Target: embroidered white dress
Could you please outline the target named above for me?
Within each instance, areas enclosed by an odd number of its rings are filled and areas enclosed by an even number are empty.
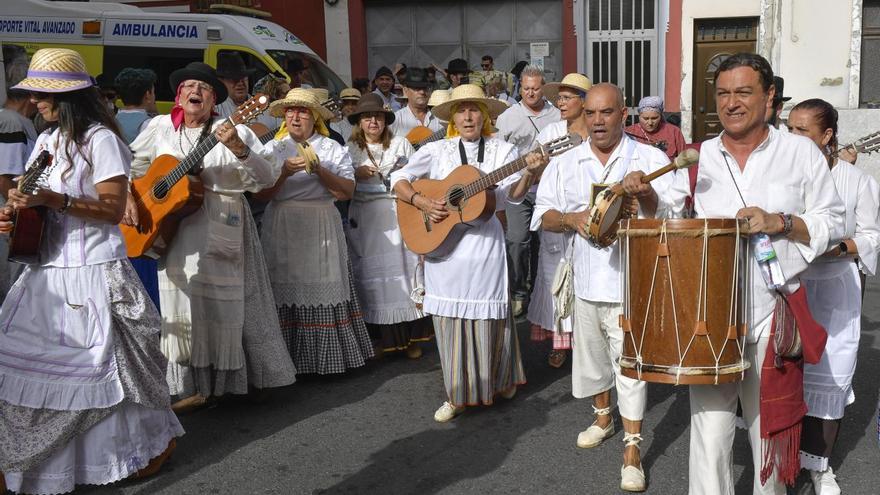
[[[315,174],[309,175],[303,171],[288,177],[267,207],[264,215],[261,236],[283,334],[290,353],[299,373],[343,373],[349,369],[362,366],[374,353],[362,316],[352,276],[347,247],[340,216],[332,195]],[[315,133],[307,140],[320,160],[320,166],[340,177],[354,180],[354,171],[347,149],[331,139]],[[274,162],[281,167],[285,159],[297,156],[297,148],[290,136],[268,143],[267,148]]]
[[[199,177],[204,186],[204,201],[198,210],[182,220],[167,252],[160,261],[159,284],[163,324],[162,345],[169,362],[168,380],[173,395],[188,396],[198,392],[203,396],[247,393],[249,384],[257,388],[276,387],[294,383],[295,373],[289,355],[280,351],[282,338],[274,312],[268,277],[253,219],[242,193],[246,191],[257,192],[273,184],[281,171],[268,157],[254,133],[244,126],[237,126],[238,134],[251,150],[245,162],[239,161],[229,149],[219,143],[204,157]],[[182,160],[195,146],[202,128],[175,130],[169,115],[154,117],[147,127],[130,146],[133,151],[132,177],[143,176],[156,156],[168,154]],[[216,120],[213,129],[221,124]]]
[[[171,439],[184,433],[171,408],[164,378],[165,360],[158,347],[159,316],[128,261],[122,236],[117,225],[47,210],[40,265],[28,265],[11,289],[0,311],[0,467],[10,490],[27,493],[61,493],[74,490],[74,484],[104,484],[128,477],[165,450]],[[40,134],[30,160],[44,149],[54,155],[54,164],[43,187],[78,198],[98,199],[96,183],[127,175],[131,155],[122,140],[108,129],[96,125],[87,131],[83,152],[72,146],[68,160],[67,140],[58,129]]]
[[[824,419],[838,419],[843,417],[845,407],[856,400],[852,388],[852,380],[856,365],[860,331],[862,289],[859,272],[874,276],[880,244],[880,187],[874,178],[850,163],[839,161],[830,171],[846,211],[844,239],[853,239],[858,248],[859,258],[855,261],[850,257],[831,258],[819,256],[800,277],[804,281],[812,316],[828,331],[828,339],[820,362],[815,365],[804,363],[804,397],[809,409],[808,415]]]

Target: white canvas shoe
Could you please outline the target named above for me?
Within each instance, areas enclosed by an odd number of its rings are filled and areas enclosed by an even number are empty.
[[[577,447],[582,448],[593,448],[599,445],[606,439],[612,436],[615,431],[614,423],[612,420],[607,427],[601,427],[594,423],[584,431],[579,433],[577,439]],[[606,408],[598,409],[593,406],[594,412],[597,416],[610,415],[610,408]]]
[[[621,481],[620,488],[625,491],[634,492],[642,492],[646,490],[646,480],[644,472],[641,466],[630,466],[624,465],[621,469]],[[623,440],[626,447],[634,446],[638,449],[642,438],[640,433],[625,433]]]
[[[829,466],[826,471],[809,471],[812,481],[814,489],[815,495],[840,495],[841,491],[836,481],[836,476],[833,472],[832,468]]]
[[[455,418],[458,415],[462,413],[465,409],[464,407],[457,407],[448,402],[444,402],[444,404],[435,412],[434,419],[437,422],[443,423],[448,422]]]

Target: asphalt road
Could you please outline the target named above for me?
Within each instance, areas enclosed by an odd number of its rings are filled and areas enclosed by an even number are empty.
[[[545,494],[622,494],[618,488],[622,448],[621,424],[617,418],[617,435],[598,448],[586,450],[575,448],[576,435],[591,422],[589,401],[573,399],[570,393],[570,365],[556,371],[546,365],[547,346],[529,343],[526,324],[520,320],[519,331],[528,383],[512,401],[501,400],[492,407],[472,408],[449,424],[436,424],[431,417],[443,400],[442,377],[435,346],[425,345],[425,356],[415,361],[394,357],[371,363],[364,368],[340,377],[301,377],[298,383],[277,391],[268,402],[257,404],[233,400],[181,418],[187,432],[170,462],[154,478],[96,488],[81,488],[76,494],[329,494],[344,493],[425,494],[530,493]],[[880,383],[880,282],[872,281],[866,294],[861,348],[855,386],[856,402],[848,408],[832,463],[844,495],[880,494],[880,454],[878,450],[876,408]],[[649,483],[648,494],[686,494],[689,412],[687,388],[651,384],[642,453]],[[745,433],[737,432],[734,460],[737,493],[750,493],[752,475]],[[798,486],[789,493],[812,494],[808,476],[802,473]]]

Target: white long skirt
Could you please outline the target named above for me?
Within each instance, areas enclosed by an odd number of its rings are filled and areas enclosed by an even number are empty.
[[[856,400],[851,385],[856,366],[860,332],[861,302],[861,288],[857,266],[852,260],[842,260],[836,263],[816,263],[801,277],[805,284],[810,309],[815,320],[825,328],[828,334],[825,350],[819,363],[815,365],[804,363],[804,398],[808,408],[808,416],[824,419],[839,419],[843,417],[845,407]]]

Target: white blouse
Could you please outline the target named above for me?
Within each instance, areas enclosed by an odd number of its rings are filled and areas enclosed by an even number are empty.
[[[73,164],[69,161],[67,151],[68,139],[57,129],[42,133],[37,140],[28,162],[32,162],[41,151],[47,150],[53,155],[54,160],[44,186],[58,193],[65,193],[75,198],[99,199],[95,184],[117,177],[128,177],[131,155],[125,143],[113,132],[102,126],[94,126],[87,131],[86,144],[81,152],[72,142],[69,149]],[[49,209],[46,219],[45,238],[40,250],[43,265],[59,267],[75,267],[98,264],[126,257],[126,248],[118,225],[62,213]]]
[[[333,140],[316,132],[306,140],[313,148],[320,161],[320,166],[340,177],[354,181],[354,171],[347,148],[340,145]],[[328,189],[321,183],[317,175],[300,172],[287,178],[273,199],[275,201],[295,200],[304,201],[326,200],[331,202],[335,199]],[[267,148],[280,170],[286,159],[298,156],[296,144],[289,135],[280,140],[274,140],[267,144]]]
[[[367,149],[362,149],[353,142],[348,148],[354,169],[363,166],[371,166],[375,163],[378,167],[381,178],[378,174],[366,179],[357,179],[356,196],[371,196],[380,195],[394,198],[393,191],[386,190],[386,186],[382,179],[390,179],[390,175],[396,168],[400,168],[406,164],[409,158],[415,151],[410,143],[403,137],[397,136],[392,138],[387,150],[379,143],[368,145],[369,155]]]
[[[469,319],[506,319],[508,311],[508,290],[505,239],[500,221],[494,215],[490,220],[468,229],[452,252],[445,257],[426,257],[424,312],[432,315]],[[407,165],[391,174],[392,189],[396,182],[404,179],[413,182],[421,178],[442,179],[462,164],[458,146],[461,138],[457,137],[427,144],[411,156]],[[485,142],[483,163],[477,163],[479,142],[465,142],[464,146],[467,162],[487,173],[499,168],[517,158],[518,154],[514,146],[497,138],[487,138]],[[503,209],[509,201],[508,194],[511,186],[521,178],[521,171],[501,180],[494,192],[496,199],[496,211]]]
[[[224,144],[218,143],[202,160],[203,170],[198,175],[207,190],[223,194],[235,194],[247,191],[257,192],[273,185],[282,171],[270,157],[254,133],[244,125],[239,125],[235,127],[239,136],[251,151],[249,155],[244,161],[240,161]],[[161,155],[171,155],[181,160],[191,152],[201,130],[188,130],[182,124],[180,130],[175,130],[169,115],[162,115],[153,118],[130,146],[134,156],[131,166],[131,178],[138,178],[145,175],[153,159]],[[212,132],[225,120],[216,118],[212,128]]]

